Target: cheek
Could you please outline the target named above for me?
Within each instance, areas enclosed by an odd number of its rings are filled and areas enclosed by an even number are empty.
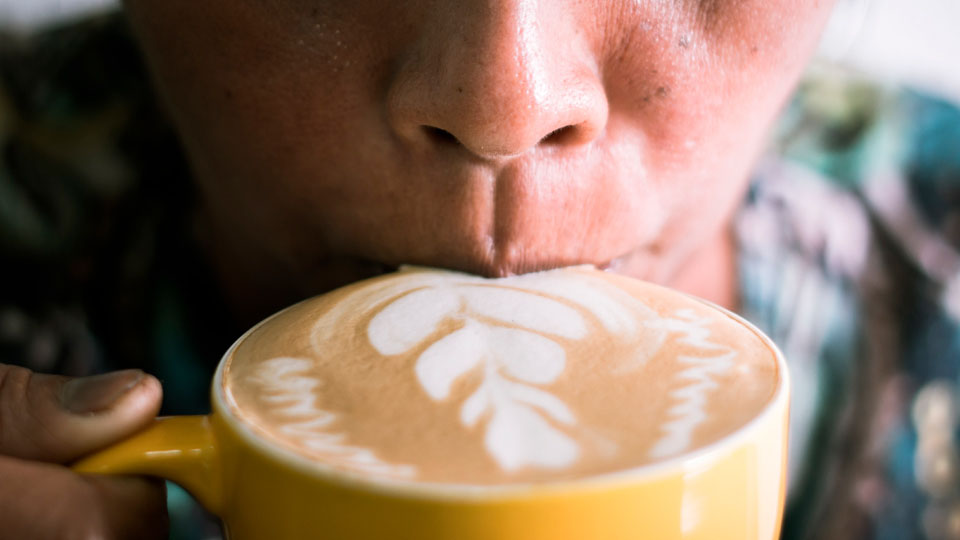
[[[239,227],[269,226],[275,235],[291,214],[324,215],[323,201],[336,199],[337,184],[320,180],[316,164],[342,161],[346,155],[365,166],[375,166],[383,154],[381,140],[365,135],[382,120],[379,76],[389,72],[378,50],[394,47],[388,37],[361,27],[361,21],[378,21],[358,7],[349,19],[337,13],[318,11],[313,2],[259,2],[165,0],[143,3],[132,1],[128,11],[185,145],[209,204],[223,206],[219,213],[227,217],[233,208],[242,208]]]
[[[228,150],[238,155],[249,146],[261,147],[254,155],[269,158],[291,146],[308,131],[337,142],[331,120],[343,111],[356,109],[365,97],[357,92],[371,86],[357,81],[370,76],[362,68],[371,68],[369,47],[361,42],[350,42],[346,36],[357,36],[357,32],[347,30],[342,23],[319,18],[314,24],[306,13],[299,17],[285,11],[279,15],[260,2],[228,2],[213,0],[191,7],[183,0],[169,0],[146,11],[132,10],[133,18],[164,95],[189,144],[220,145],[201,153],[216,155]]]
[[[658,253],[683,258],[717,232],[738,204],[757,154],[763,148],[766,132],[815,46],[821,27],[829,12],[829,3],[802,2],[799,6],[779,0],[765,2],[722,0],[692,4],[688,10],[666,19],[656,11],[635,10],[621,28],[624,39],[606,59],[605,79],[611,104],[612,120],[638,136],[644,161],[665,220],[653,245]],[[782,14],[791,13],[796,16],[787,21]],[[650,194],[640,192],[637,197],[648,198]]]
[[[742,169],[753,159],[773,118],[787,96],[816,44],[822,24],[829,13],[829,2],[786,2],[782,0],[758,1],[717,0],[689,3],[686,9],[665,18],[655,8],[635,10],[620,28],[623,39],[607,58],[605,76],[612,111],[618,121],[641,133],[648,166],[655,171],[663,191],[684,191],[684,200],[690,200],[690,188],[706,191],[731,188],[747,172]],[[731,181],[717,182],[731,174],[737,177]]]

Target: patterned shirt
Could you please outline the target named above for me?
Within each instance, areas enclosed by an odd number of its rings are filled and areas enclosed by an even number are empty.
[[[840,73],[813,68],[782,116],[736,220],[742,313],[770,335],[786,353],[793,381],[789,501],[783,536],[787,539],[960,539],[960,499],[957,446],[960,345],[960,110],[947,102],[903,89],[887,88]],[[164,414],[206,413],[209,381],[218,358],[242,329],[233,326],[192,234],[193,189],[183,154],[154,97],[133,40],[121,17],[113,14],[28,36],[0,35],[0,343],[0,362],[25,365],[37,371],[81,375],[135,365],[159,376],[165,388]],[[218,538],[220,528],[178,488],[170,486],[171,538]]]
[[[784,114],[770,151],[757,167],[755,179],[737,220],[742,311],[781,346],[790,366],[793,385],[789,503],[784,538],[960,539],[960,507],[957,452],[957,393],[960,376],[960,110],[950,103],[903,89],[888,89],[839,73],[813,70]]]

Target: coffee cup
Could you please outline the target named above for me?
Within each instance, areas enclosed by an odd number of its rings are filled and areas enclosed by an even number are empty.
[[[222,520],[228,539],[273,538],[465,540],[700,539],[772,540],[778,537],[784,497],[789,376],[782,355],[768,338],[740,317],[704,301],[658,286],[582,266],[491,280],[449,271],[409,267],[301,302],[266,319],[238,339],[222,358],[213,381],[211,415],[161,418],[142,432],[73,465],[82,473],[155,475],[179,483]]]

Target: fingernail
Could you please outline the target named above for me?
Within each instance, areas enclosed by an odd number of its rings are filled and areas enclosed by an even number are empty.
[[[105,374],[73,379],[62,386],[60,396],[62,405],[71,412],[78,414],[87,414],[105,411],[137,385],[145,376],[144,372],[138,369],[130,369]]]

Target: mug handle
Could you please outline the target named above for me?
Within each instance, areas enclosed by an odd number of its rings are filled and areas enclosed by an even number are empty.
[[[223,490],[219,474],[219,454],[208,415],[163,417],[155,419],[149,427],[131,437],[75,462],[71,467],[74,472],[100,474],[138,474],[160,477],[173,481],[186,489],[208,510],[217,515],[221,507]]]

